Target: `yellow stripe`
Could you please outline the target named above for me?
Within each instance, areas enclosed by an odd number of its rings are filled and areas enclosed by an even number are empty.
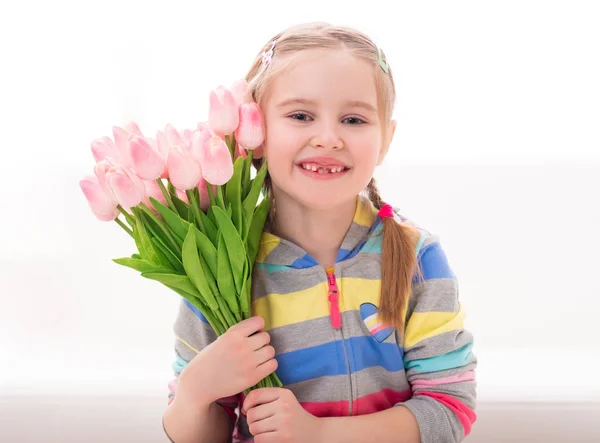
[[[376,218],[377,211],[371,203],[367,201],[363,201],[363,199],[359,197],[357,203],[357,208],[354,217],[353,221],[358,224],[364,226],[371,226]]]
[[[269,254],[279,243],[279,238],[269,233],[264,232],[261,237],[259,249],[257,256],[257,262],[262,263]]]
[[[326,283],[321,283],[311,288],[301,291],[283,294],[274,293],[256,300],[253,305],[254,312],[265,319],[265,329],[268,330],[279,327],[319,318],[330,315],[328,296],[328,288]],[[378,306],[380,295],[380,281],[355,278],[338,278],[337,282],[340,293],[340,312],[359,310],[362,303],[372,303]]]
[[[374,318],[367,320],[365,320],[365,324],[369,330],[376,326],[380,323],[376,315]]]
[[[180,337],[176,335],[175,337],[181,342],[185,345],[190,349],[196,353],[199,353],[199,351],[195,348],[192,346],[186,341]]]
[[[413,313],[410,318],[407,325],[404,343],[404,348],[409,348],[426,339],[448,332],[463,329],[464,316],[464,312],[461,307],[459,312],[427,312],[423,313],[419,312]]]

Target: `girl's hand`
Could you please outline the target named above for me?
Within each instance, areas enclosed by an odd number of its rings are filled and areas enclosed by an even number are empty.
[[[319,441],[321,433],[321,423],[320,419],[310,414],[300,405],[295,396],[290,390],[282,388],[264,388],[251,391],[243,403],[242,413],[246,414],[250,432],[254,435],[254,443],[302,443]]]
[[[269,345],[270,337],[267,332],[261,331],[264,327],[264,319],[260,317],[253,317],[233,326],[215,341],[198,353],[183,370],[179,376],[177,393],[175,399],[190,405],[207,406],[218,399],[235,395],[255,385],[261,380],[276,370],[278,362],[274,359],[275,349]]]

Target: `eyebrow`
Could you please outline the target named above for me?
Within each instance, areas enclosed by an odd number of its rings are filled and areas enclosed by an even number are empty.
[[[276,106],[279,108],[295,104],[312,105],[316,105],[316,102],[312,100],[300,98],[291,98],[282,101]],[[369,103],[363,101],[357,100],[352,100],[345,103],[348,107],[360,107],[373,112],[377,112],[377,110],[374,106]]]

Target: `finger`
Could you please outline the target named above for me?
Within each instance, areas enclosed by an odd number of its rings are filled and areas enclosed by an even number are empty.
[[[248,427],[251,434],[256,437],[257,436],[265,434],[270,433],[274,435],[277,430],[278,432],[278,426],[276,417],[273,416],[266,419],[255,422],[249,425]]]
[[[251,391],[243,402],[242,411],[248,411],[252,408],[258,405],[273,402],[279,398],[279,392],[278,388],[260,388]]]
[[[274,358],[275,356],[275,351],[272,345],[266,345],[259,349],[254,352],[255,360],[257,367]]]
[[[248,319],[242,321],[232,326],[229,330],[232,331],[236,331],[241,333],[245,336],[248,337],[258,331],[262,330],[265,324],[263,318],[259,316],[255,316]]]
[[[261,348],[270,343],[270,336],[267,332],[263,331],[255,334],[249,337],[249,341],[253,350],[257,350]]]
[[[274,358],[273,358],[257,366],[257,373],[261,380],[265,378],[276,371],[278,367],[278,361]]]
[[[269,402],[271,403],[262,404],[254,407],[250,409],[246,412],[248,424],[251,424],[263,420],[267,419],[275,415],[277,402]]]

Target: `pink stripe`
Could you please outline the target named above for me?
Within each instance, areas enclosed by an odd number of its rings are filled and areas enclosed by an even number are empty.
[[[396,391],[389,389],[385,389],[379,392],[362,397],[354,401],[353,406],[353,415],[361,415],[373,413],[388,409],[394,406],[398,403],[403,402],[411,398],[412,394],[411,390],[401,391]]]
[[[178,381],[177,379],[174,379],[170,381],[168,385],[169,392],[174,393],[176,392]]]
[[[408,400],[412,395],[411,390],[403,391],[396,391],[389,389],[384,389],[382,391],[359,398],[353,402],[353,415],[363,415],[381,411],[392,407],[398,403]],[[332,417],[347,416],[349,412],[349,401],[340,401],[338,402],[302,402],[301,404],[305,410],[318,417]]]
[[[417,379],[412,382],[412,387],[413,391],[439,385],[446,384],[456,383],[466,381],[471,381],[475,380],[475,372],[471,370],[457,375],[436,379]]]
[[[373,335],[383,330],[388,328],[388,326],[384,325],[378,325],[378,326],[371,330],[370,331]]]
[[[339,401],[337,402],[302,402],[300,403],[306,411],[317,417],[334,417],[347,416],[349,409],[349,401]]]
[[[435,392],[419,392],[418,395],[434,398],[454,412],[464,428],[464,436],[466,437],[470,434],[472,425],[476,421],[477,417],[476,413],[470,408],[462,402],[454,397],[448,395]]]

